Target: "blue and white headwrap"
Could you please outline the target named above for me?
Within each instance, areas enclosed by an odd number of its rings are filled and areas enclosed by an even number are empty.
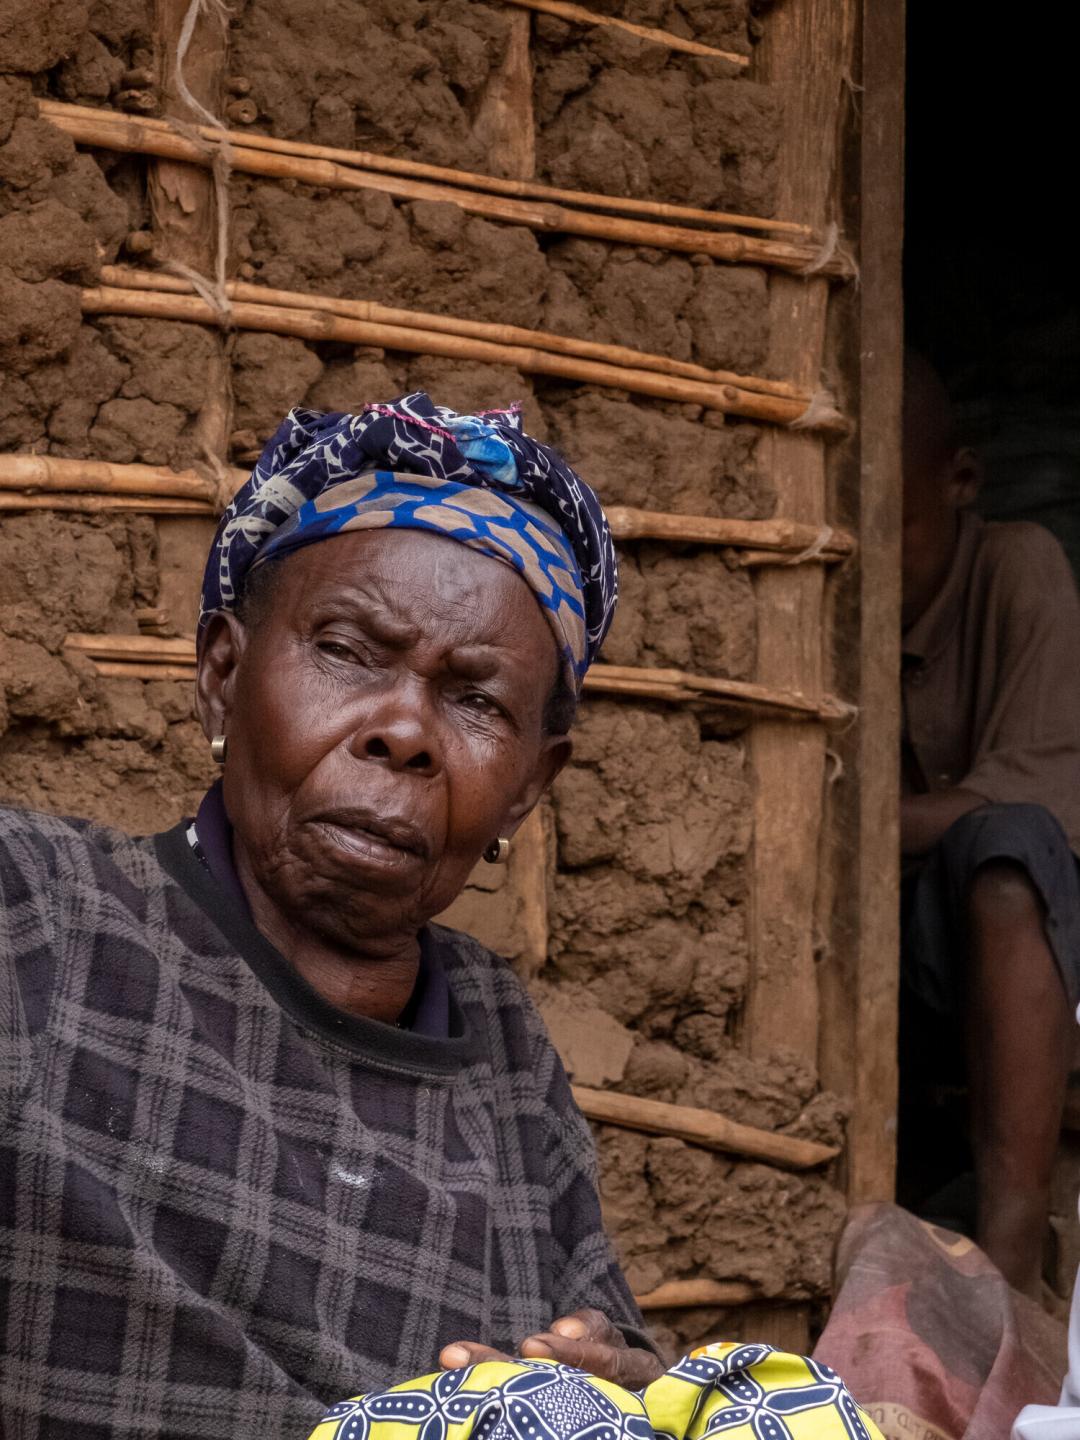
[[[556,452],[523,433],[519,406],[467,416],[434,404],[425,392],[417,392],[387,404],[372,404],[356,415],[297,409],[290,412],[268,443],[252,473],[223,515],[209,556],[203,584],[200,632],[211,615],[234,609],[252,566],[329,536],[358,529],[413,528],[448,536],[512,566],[531,587],[554,634],[569,677],[577,690],[611,625],[617,597],[617,565],[610,531],[596,494]]]

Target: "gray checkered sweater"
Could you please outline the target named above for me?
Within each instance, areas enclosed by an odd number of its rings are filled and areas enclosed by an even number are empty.
[[[348,1017],[320,1000],[227,897],[192,853],[181,828],[144,840],[79,821],[0,809],[0,1434],[7,1440],[110,1440],[114,1437],[304,1438],[327,1402],[431,1371],[445,1342],[472,1337],[506,1349],[559,1314],[593,1304],[635,1334],[641,1321],[602,1230],[591,1140],[539,1018],[508,966],[463,934],[430,927],[452,989],[450,1038],[438,1039]]]

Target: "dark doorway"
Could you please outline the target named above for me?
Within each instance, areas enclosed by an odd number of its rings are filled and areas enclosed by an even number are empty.
[[[963,440],[979,446],[986,464],[986,481],[977,506],[988,519],[1033,519],[1058,535],[1080,577],[1080,238],[1076,221],[1080,84],[1075,68],[1074,27],[1059,21],[1065,7],[1000,12],[968,1],[908,0],[907,121],[904,284],[907,339],[936,365],[951,391]],[[913,1022],[909,1007],[901,1039],[901,1116],[898,1196],[902,1203],[959,1224],[969,1218],[974,1189],[964,1180],[971,1163],[966,1140],[962,1034],[921,1015]]]
[[[1080,233],[1077,226],[1080,122],[1080,83],[1075,68],[1074,27],[1058,20],[1068,7],[1001,12],[966,1],[908,0],[907,172],[905,262],[905,308],[909,341],[934,361],[950,386],[965,433],[983,449],[988,472],[980,507],[989,517],[1036,519],[1056,532],[1080,569]]]

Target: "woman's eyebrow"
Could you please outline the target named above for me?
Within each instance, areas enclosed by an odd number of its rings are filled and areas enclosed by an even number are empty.
[[[505,667],[506,656],[496,647],[481,643],[473,643],[453,646],[446,651],[445,658],[447,667],[455,674],[464,678],[480,680],[492,677]]]
[[[354,591],[344,591],[334,598],[334,608],[339,612],[337,618],[346,618],[359,624],[372,639],[395,648],[406,648],[417,643],[423,634],[420,625],[394,614],[389,607],[365,593]]]

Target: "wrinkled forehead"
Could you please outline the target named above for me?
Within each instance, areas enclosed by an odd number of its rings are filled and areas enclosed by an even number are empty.
[[[497,650],[552,679],[559,658],[555,638],[533,592],[519,573],[490,555],[463,546],[450,538],[417,529],[342,531],[267,562],[275,571],[273,608],[280,623],[305,626],[330,617],[357,624],[381,643],[407,648]]]

